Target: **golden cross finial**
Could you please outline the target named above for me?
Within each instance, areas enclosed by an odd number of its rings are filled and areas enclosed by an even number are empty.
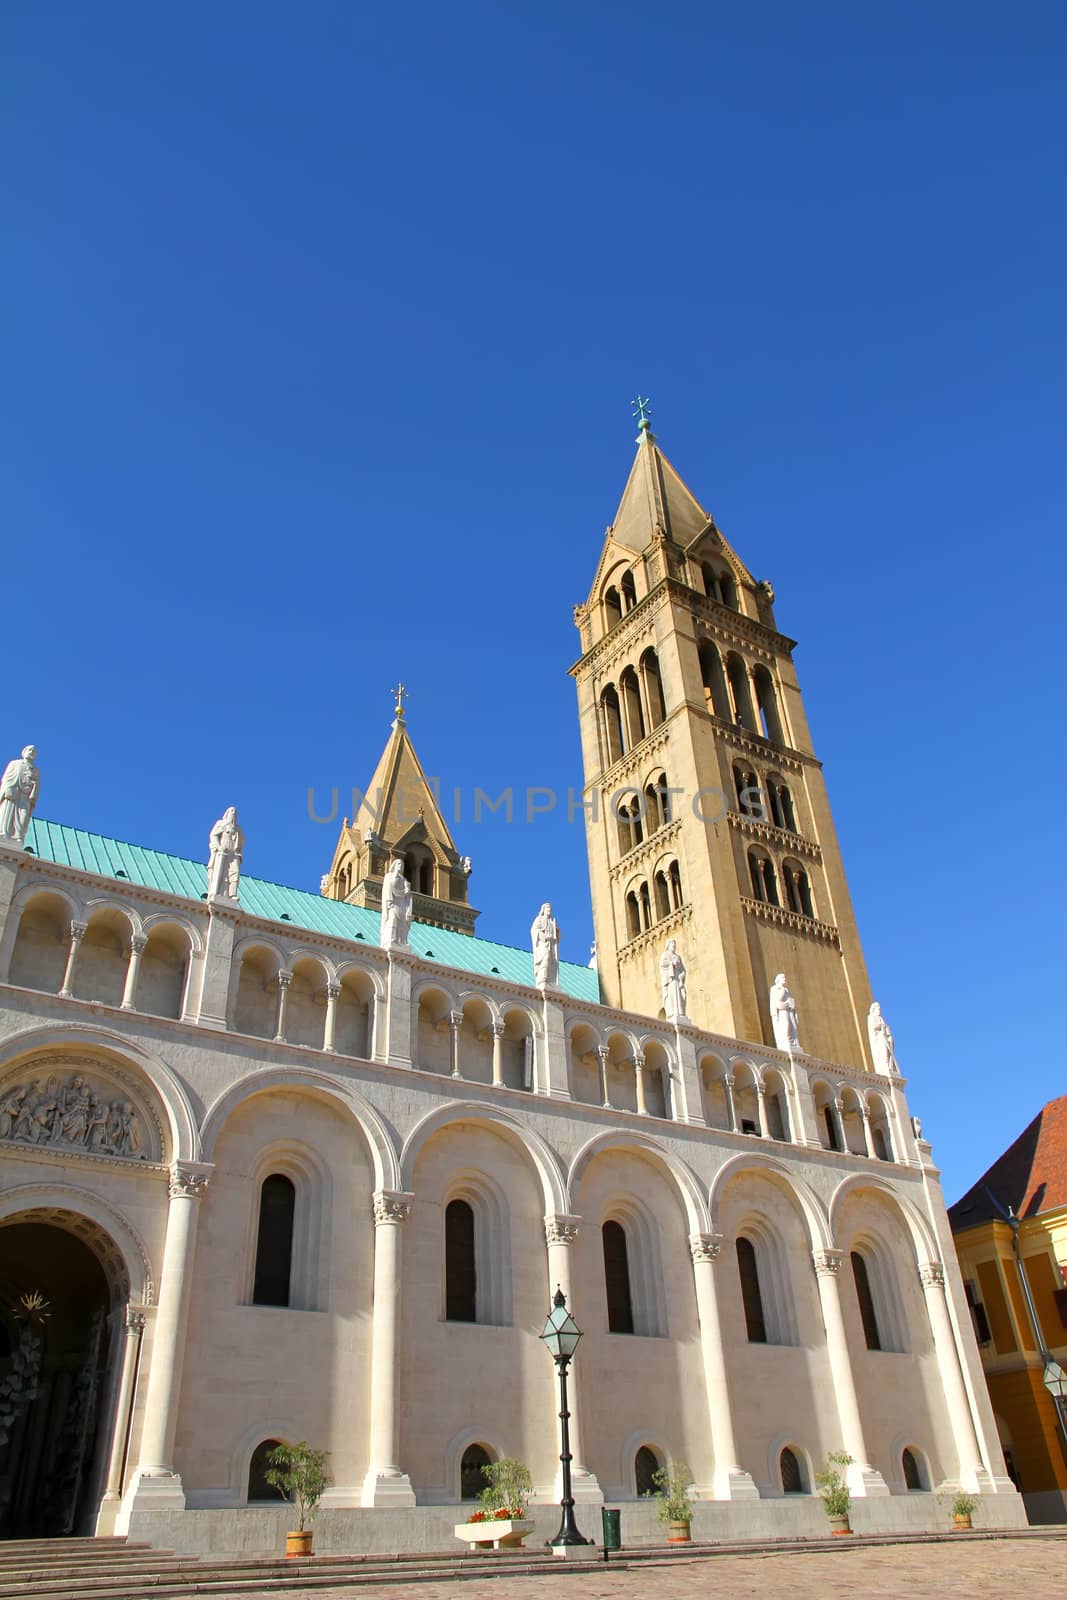
[[[410,694],[406,687],[401,680],[398,684],[389,692],[395,696],[395,715],[397,720],[404,721],[404,698]]]

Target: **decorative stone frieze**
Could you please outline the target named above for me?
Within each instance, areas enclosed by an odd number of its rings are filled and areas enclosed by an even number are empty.
[[[32,1063],[32,1074],[0,1086],[0,1138],[42,1149],[72,1151],[138,1160],[158,1160],[162,1143],[158,1128],[152,1127],[145,1113],[127,1093],[125,1084],[106,1082],[101,1074],[71,1070],[70,1056],[40,1058]],[[47,1073],[50,1065],[64,1070]]]
[[[798,834],[735,811],[729,810],[726,814],[727,823],[736,830],[748,836],[797,855],[803,855],[817,863],[822,862],[822,852],[819,845]]]
[[[777,925],[819,941],[840,948],[840,940],[837,928],[779,906],[742,896],[741,904],[745,912],[762,921]]]

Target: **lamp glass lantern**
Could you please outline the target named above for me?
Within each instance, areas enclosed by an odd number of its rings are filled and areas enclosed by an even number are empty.
[[[1057,1402],[1067,1399],[1067,1374],[1064,1370],[1053,1358],[1049,1357],[1044,1368],[1043,1377],[1043,1384]]]
[[[583,1334],[568,1310],[561,1290],[557,1289],[553,1304],[540,1337],[556,1361],[570,1361]]]

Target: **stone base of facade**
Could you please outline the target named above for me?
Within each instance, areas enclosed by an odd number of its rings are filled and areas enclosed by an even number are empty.
[[[135,1524],[162,1518],[169,1522],[178,1519],[186,1510],[186,1499],[181,1478],[177,1473],[154,1476],[139,1476],[131,1482],[114,1515],[113,1531],[121,1536],[153,1538],[149,1534],[139,1535],[133,1531]]]
[[[362,1485],[361,1504],[363,1508],[414,1508],[416,1504],[415,1494],[407,1474],[401,1472],[385,1473],[371,1470],[367,1475]],[[327,1504],[324,1496],[324,1510]]]
[[[280,1554],[292,1515],[285,1507],[262,1506],[207,1510],[168,1510],[141,1497],[129,1518],[128,1536],[185,1553],[215,1556],[242,1554]],[[322,1554],[354,1554],[459,1551],[454,1529],[461,1507],[445,1504],[433,1506],[322,1509],[315,1521],[315,1552]],[[699,1502],[694,1505],[692,1533],[696,1542],[743,1540],[765,1541],[826,1537],[829,1525],[818,1496],[799,1495],[764,1499]],[[850,1518],[857,1534],[947,1533],[952,1530],[951,1495],[914,1493],[855,1499]],[[665,1543],[665,1529],[656,1514],[655,1501],[619,1502],[623,1547]],[[973,1520],[977,1529],[1008,1529],[1028,1526],[1022,1497],[1012,1493],[981,1496]],[[558,1531],[559,1505],[542,1503],[529,1507],[535,1530],[526,1538],[526,1549],[541,1549]],[[599,1544],[602,1534],[598,1507],[577,1507],[576,1518],[581,1533]],[[1056,1497],[1063,1517],[1063,1497]]]

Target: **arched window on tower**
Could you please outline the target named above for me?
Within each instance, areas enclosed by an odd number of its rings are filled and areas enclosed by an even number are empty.
[[[631,889],[626,896],[627,930],[629,938],[636,938],[641,932],[641,915],[637,893]]]
[[[726,668],[733,708],[733,715],[731,719],[737,727],[749,732],[758,732],[752,701],[747,667],[741,656],[731,652],[727,659]]]
[[[755,847],[748,852],[748,857],[753,897],[768,904],[779,906],[780,902],[777,879],[773,863],[767,853]]]
[[[739,810],[744,815],[758,821],[766,821],[766,811],[758,778],[751,768],[742,764],[735,764],[733,770]]]
[[[759,725],[757,729],[769,741],[779,745],[785,744],[778,706],[778,702],[771,675],[765,666],[758,664],[753,671],[753,680],[756,696],[758,721]]]
[[[641,673],[648,713],[649,724],[652,729],[658,726],[665,720],[665,704],[657,652],[650,648],[645,650],[640,659]]]
[[[644,793],[644,807],[645,821],[650,835],[658,830],[665,820],[661,812],[661,792],[655,782],[650,782],[646,787]]]
[[[722,660],[714,644],[710,640],[704,639],[697,645],[706,709],[722,721],[732,722],[733,718]]]
[[[290,1305],[290,1288],[296,1193],[292,1180],[283,1174],[274,1173],[265,1178],[261,1188],[252,1302],[257,1305],[286,1306]]]
[[[717,571],[709,562],[701,563],[701,574],[703,580],[705,595],[722,604]]]
[[[628,570],[624,575],[620,585],[623,609],[624,613],[628,612],[636,606],[637,602],[635,583],[632,571]]]
[[[640,798],[636,793],[629,796],[623,795],[616,800],[616,813],[619,829],[620,850],[623,855],[643,842],[643,830],[641,816],[642,808]]]
[[[772,819],[775,825],[784,830],[794,833],[798,832],[791,793],[787,785],[775,778],[769,778],[767,784]]]
[[[447,1204],[445,1215],[445,1281],[446,1321],[477,1322],[477,1286],[475,1248],[475,1220],[473,1208],[466,1200],[454,1199]]]
[[[654,881],[656,916],[658,921],[670,915],[670,902],[666,874],[661,870],[656,872]]]
[[[404,873],[414,892],[432,896],[434,892],[434,861],[432,853],[425,845],[416,844],[409,847],[404,856]]]
[[[642,881],[639,890],[641,906],[642,925],[646,931],[652,924],[651,904],[649,886],[647,881]]]
[[[606,631],[610,631],[621,619],[622,609],[619,591],[613,586],[609,586],[604,593],[604,617]]]
[[[867,1262],[859,1251],[852,1251],[850,1258],[866,1344],[868,1349],[881,1350],[883,1346],[869,1278]]]
[[[684,904],[679,865],[677,861],[672,861],[669,866],[668,872],[672,909],[677,910]]]
[[[805,869],[796,861],[787,860],[783,865],[783,869],[789,909],[796,913],[814,919],[814,910],[809,878]]]
[[[757,1261],[756,1249],[750,1240],[742,1235],[736,1241],[736,1253],[748,1342],[767,1343],[767,1333]]]
[[[619,689],[623,714],[624,730],[627,748],[631,748],[645,738],[646,730],[639,685],[635,669],[631,666],[624,669],[619,678]]]
[[[618,693],[613,684],[607,684],[603,690],[601,696],[601,709],[606,760],[609,765],[619,760],[625,752],[622,718]]]
[[[629,1334],[634,1333],[634,1322],[626,1235],[623,1225],[610,1219],[602,1226],[602,1239],[609,1332]]]
[[[730,609],[738,612],[739,606],[737,588],[733,576],[727,572],[721,572],[719,580],[720,589],[722,597],[722,603]]]

